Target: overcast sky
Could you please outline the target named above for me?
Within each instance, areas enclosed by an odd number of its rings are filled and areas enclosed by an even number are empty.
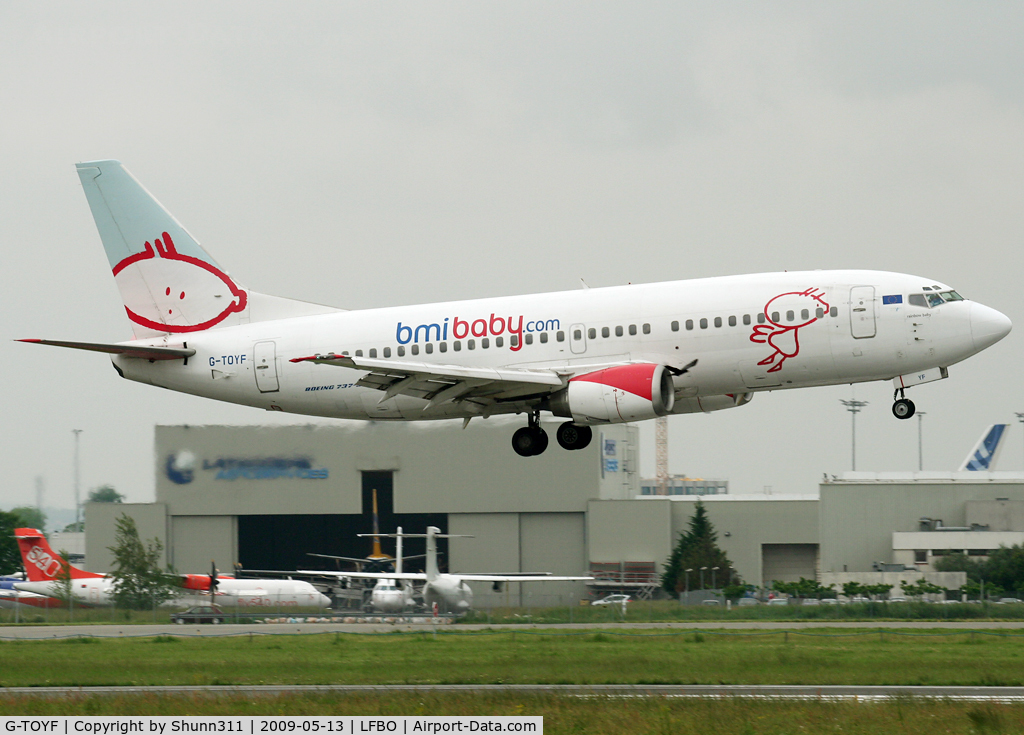
[[[271,3],[246,3],[0,2],[0,246],[4,255],[0,352],[5,388],[0,508],[34,503],[35,476],[44,477],[47,505],[72,507],[72,429],[81,429],[82,491],[109,482],[135,502],[153,500],[153,425],[307,421],[145,387],[119,379],[105,356],[13,343],[21,336],[113,342],[132,337],[73,164],[100,158],[119,158],[242,284],[259,291],[354,308],[577,288],[580,278],[595,286],[789,269],[872,268],[921,274],[1006,313],[1018,327],[1005,341],[949,371],[950,379],[911,390],[923,419],[925,469],[954,470],[987,423],[1015,422],[1000,469],[1024,469],[1024,436],[1013,412],[1023,411],[1024,55],[1024,4],[1012,2],[536,3]],[[919,422],[893,419],[889,382],[758,395],[742,409],[670,419],[671,472],[730,479],[733,492],[813,492],[822,474],[850,470],[850,417],[838,400],[855,396],[870,403],[858,417],[858,470],[915,470]],[[654,474],[653,424],[641,425],[643,474]]]

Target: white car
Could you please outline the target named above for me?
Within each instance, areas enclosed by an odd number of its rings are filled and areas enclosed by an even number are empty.
[[[612,605],[624,605],[630,601],[630,596],[625,594],[612,594],[600,599],[591,601],[591,606]]]

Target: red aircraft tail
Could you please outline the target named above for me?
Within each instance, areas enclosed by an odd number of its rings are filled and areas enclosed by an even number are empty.
[[[45,537],[39,530],[30,528],[17,528],[14,535],[17,540],[28,580],[33,582],[57,580],[63,565],[60,555],[53,551]],[[88,578],[99,578],[105,575],[85,571],[68,564],[71,579]]]

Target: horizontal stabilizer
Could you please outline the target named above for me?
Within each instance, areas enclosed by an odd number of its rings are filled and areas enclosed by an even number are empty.
[[[16,341],[105,353],[150,360],[171,360],[187,358],[196,354],[196,350],[188,348],[175,348],[139,345],[94,343],[33,339],[22,339]]]

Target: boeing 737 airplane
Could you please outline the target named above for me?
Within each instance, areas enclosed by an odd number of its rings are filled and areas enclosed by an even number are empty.
[[[1012,324],[1001,312],[965,298],[944,282],[914,275],[861,270],[768,273],[352,311],[255,293],[234,280],[118,161],[78,163],[77,169],[136,339],[114,344],[33,339],[23,341],[109,353],[121,377],[178,391],[275,411],[350,419],[469,419],[500,414],[526,414],[527,424],[512,435],[513,449],[524,457],[543,453],[549,440],[538,422],[542,410],[567,419],[557,430],[558,443],[570,451],[588,446],[592,426],[743,406],[759,391],[889,380],[895,385],[893,415],[905,420],[915,413],[906,388],[947,377],[949,367],[991,346],[1009,333]]]
[[[205,589],[207,593],[198,598],[194,594],[170,600],[168,606],[184,606],[213,600],[224,606],[273,608],[283,606],[327,608],[331,601],[308,582],[296,580],[218,578],[214,575],[183,575],[183,582],[189,590]],[[57,591],[55,584],[61,569],[60,556],[52,550],[44,535],[38,529],[18,528],[15,532],[28,580],[14,583],[14,589],[52,597]],[[96,606],[108,606],[113,604],[114,579],[107,575],[90,572],[69,565],[72,592],[76,602]],[[206,580],[208,586],[202,587],[196,582]]]

